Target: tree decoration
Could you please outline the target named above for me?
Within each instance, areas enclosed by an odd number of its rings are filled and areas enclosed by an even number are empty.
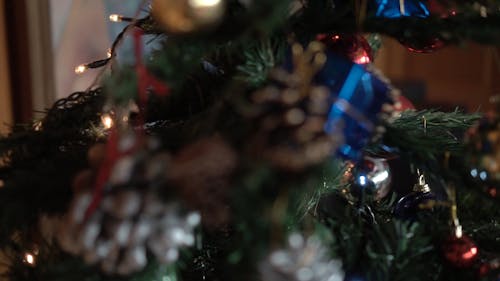
[[[494,198],[498,197],[500,182],[500,118],[496,112],[490,112],[479,122],[466,133],[465,140],[467,146],[465,158],[464,157],[466,178],[470,179],[471,184],[477,186],[490,196]]]
[[[442,48],[446,45],[445,41],[438,37],[420,38],[402,36],[397,40],[403,45],[410,51],[418,53],[431,53]]]
[[[424,209],[424,207],[429,200],[435,200],[435,195],[431,191],[429,185],[425,182],[425,178],[423,174],[420,174],[420,171],[416,171],[418,172],[418,183],[414,185],[413,192],[401,198],[397,203],[394,208],[394,214],[397,218],[414,220],[419,212]]]
[[[86,170],[79,173],[74,180],[74,189],[75,195],[69,210],[62,223],[57,238],[62,248],[70,253],[83,256],[86,262],[90,264],[98,263],[103,271],[109,274],[126,275],[143,269],[147,262],[147,251],[151,252],[161,263],[169,264],[176,261],[181,247],[194,245],[193,229],[200,223],[200,216],[197,212],[183,213],[177,204],[164,202],[159,197],[164,187],[166,166],[170,164],[170,156],[165,153],[156,154],[154,148],[158,143],[153,139],[148,139],[146,147],[138,149],[133,153],[120,158],[113,166],[100,202],[94,210],[90,209],[95,199],[91,189],[96,177],[96,170]],[[103,165],[98,161],[105,161],[103,145],[98,143],[88,151],[90,166]],[[118,146],[126,150],[131,148],[136,140],[130,135],[121,139]]]
[[[359,195],[364,192],[368,194],[372,194],[375,200],[380,200],[386,197],[391,192],[391,171],[386,159],[367,156],[365,156],[361,162],[352,169],[350,183],[351,181],[351,193]]]
[[[443,242],[442,251],[445,258],[450,264],[456,267],[470,267],[477,258],[478,254],[478,248],[471,238],[465,235],[458,237],[455,235],[451,235]]]
[[[344,56],[348,58],[353,62],[359,64],[367,64],[373,62],[373,52],[370,45],[366,39],[360,34],[327,33],[329,34],[322,34],[318,35],[316,39],[324,44],[328,50],[340,55]]]
[[[384,120],[389,122],[394,115],[393,100],[399,94],[392,87],[387,79],[383,77],[376,71],[351,62],[328,51],[325,65],[315,77],[315,82],[325,86],[330,90],[330,97],[331,105],[328,114],[328,120],[324,127],[326,132],[331,135],[338,135],[343,136],[344,140],[337,151],[338,156],[355,161],[361,160],[363,150],[370,140],[378,138],[384,129],[379,125]]]
[[[299,43],[292,46],[293,72],[291,73],[282,68],[277,69],[272,72],[272,77],[276,84],[267,86],[253,93],[250,98],[254,108],[246,113],[249,118],[257,120],[257,131],[250,141],[249,149],[251,154],[260,156],[264,158],[275,166],[285,170],[297,171],[319,163],[334,153],[341,140],[336,136],[330,136],[324,132],[324,125],[327,121],[328,104],[330,99],[330,94],[328,88],[313,84],[314,75],[323,65],[326,58],[323,52],[323,45],[317,42],[312,42],[305,51]],[[283,88],[278,86],[282,84]]]
[[[249,118],[260,118],[258,132],[251,144],[253,154],[262,155],[275,165],[288,170],[301,170],[311,165],[319,163],[336,151],[338,155],[355,161],[359,160],[362,154],[361,150],[366,146],[376,130],[378,124],[382,118],[389,118],[392,114],[392,99],[395,94],[390,86],[362,67],[328,51],[324,53],[324,46],[318,42],[312,42],[305,51],[301,45],[295,44],[291,47],[292,57],[286,61],[283,69],[274,70],[272,77],[282,88],[277,85],[270,85],[252,94],[251,98],[256,108],[247,112]],[[284,69],[291,69],[291,74]]]
[[[236,153],[231,146],[224,141],[220,136],[213,136],[201,139],[181,149],[172,159],[172,164],[165,172],[170,182],[179,189],[179,193],[186,203],[189,208],[199,210],[202,217],[202,222],[205,227],[212,230],[219,228],[226,225],[230,222],[230,214],[229,201],[232,175],[236,168],[238,158]]]
[[[448,18],[448,17],[457,15],[459,12],[454,2],[455,1],[445,0],[428,0],[428,4],[429,10],[432,16],[433,15],[438,16],[442,18]]]
[[[154,0],[152,3],[152,14],[155,19],[168,33],[175,34],[185,34],[208,29],[215,26],[220,21],[224,15],[225,9],[225,0]]]
[[[2,251],[2,276],[9,280],[79,281],[126,280],[143,281],[188,280],[295,280],[299,281],[454,280],[499,279],[498,246],[500,209],[496,207],[495,162],[496,127],[484,130],[485,135],[471,141],[466,161],[454,161],[458,169],[445,169],[439,160],[445,150],[460,158],[462,149],[461,133],[478,115],[430,110],[416,112],[395,98],[390,84],[367,61],[380,45],[379,33],[400,40],[414,51],[433,51],[442,44],[472,41],[492,45],[500,42],[499,0],[397,0],[350,1],[334,0],[144,0],[133,17],[112,14],[111,20],[128,22],[103,59],[78,66],[77,73],[102,66],[103,91],[94,84],[86,92],[76,93],[57,102],[39,122],[15,126],[8,135],[0,137],[0,244]],[[388,152],[400,161],[409,161],[405,167],[426,167],[426,181],[465,180],[455,173],[466,170],[469,181],[459,186],[480,185],[490,196],[483,196],[471,188],[460,190],[465,232],[454,219],[452,232],[447,231],[447,218],[440,211],[423,213],[434,206],[458,207],[448,201],[436,201],[422,177],[415,191],[402,198],[398,205],[407,221],[397,219],[393,199],[383,194],[390,189],[412,185],[413,176],[397,170],[397,162],[388,172],[379,156]],[[136,45],[136,65],[117,64],[119,44],[133,32]],[[154,35],[155,47],[146,65],[143,61],[141,33]],[[374,185],[373,195],[384,200],[352,196],[357,185]],[[355,171],[346,182],[342,182],[342,164],[347,158]],[[311,40],[324,33],[324,49]],[[412,219],[421,213],[427,217],[417,223]],[[293,39],[310,48],[289,45]],[[288,241],[288,245],[275,248],[276,241]],[[287,230],[304,231],[288,238]],[[168,87],[159,80],[171,81],[171,94]],[[31,234],[48,239],[46,245]],[[371,43],[371,50],[363,42],[364,37]],[[134,113],[128,104],[137,103]],[[92,145],[106,138],[106,144]],[[152,10],[143,8],[152,1]]]
[[[138,101],[140,110],[135,121],[140,126],[137,130],[131,129],[128,120],[129,106],[117,106],[115,115],[108,115],[110,132],[106,145],[98,144],[88,150],[88,159],[91,169],[82,171],[75,177],[74,184],[75,196],[60,228],[58,240],[63,249],[75,255],[81,255],[88,264],[99,264],[104,273],[126,275],[141,270],[147,265],[147,249],[162,263],[168,264],[177,261],[180,247],[194,245],[193,229],[200,223],[200,215],[194,212],[189,214],[183,214],[176,203],[166,203],[159,198],[166,181],[164,172],[170,161],[170,155],[158,151],[160,143],[156,138],[146,136],[144,131],[147,94],[147,87],[151,86],[156,94],[164,95],[168,94],[168,88],[149,73],[142,63],[142,48],[141,41],[142,31],[137,29],[134,33],[135,52],[137,60],[135,68],[138,79]]]
[[[456,190],[454,185],[449,185],[446,190],[448,194],[449,199],[451,202],[450,208],[451,220],[453,227],[453,234],[445,239],[442,246],[442,252],[445,259],[454,267],[462,268],[471,266],[477,258],[479,252],[478,248],[471,238],[465,235],[460,224],[457,213]]]
[[[430,16],[430,13],[427,1],[417,0],[376,0],[374,9],[376,17],[391,18],[414,17],[421,18],[426,18]],[[425,35],[413,33],[410,31],[406,31],[401,33],[397,36],[400,43],[406,47],[410,51],[420,53],[431,53],[445,46],[445,41],[437,34],[432,35],[426,34]]]
[[[419,17],[423,18],[428,17],[430,13],[425,1],[419,0],[375,0],[373,2],[376,17],[392,18],[409,17]]]
[[[414,110],[416,109],[413,103],[407,98],[403,95],[399,95],[396,99],[396,101],[394,107],[395,111],[400,112],[407,110]]]
[[[317,236],[313,236],[305,238],[300,234],[296,233],[288,236],[288,247],[284,249],[273,251],[267,259],[260,264],[260,272],[262,280],[267,281],[283,281],[287,280],[300,281],[340,281],[344,280],[344,273],[342,269],[342,261],[328,257],[328,248],[323,245]]]
[[[494,259],[484,262],[480,265],[479,272],[479,276],[482,278],[489,276],[494,277],[496,274],[496,278],[499,279],[500,277],[500,258],[494,258]]]

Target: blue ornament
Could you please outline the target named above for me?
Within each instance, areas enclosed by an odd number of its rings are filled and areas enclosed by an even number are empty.
[[[412,17],[417,17],[424,18],[429,17],[430,13],[425,1],[417,0],[375,0],[374,3],[375,15],[378,17],[389,18]]]
[[[418,214],[421,210],[420,205],[430,200],[435,200],[436,198],[434,194],[430,192],[413,192],[401,198],[397,203],[394,209],[394,214],[397,218],[405,220],[416,220]]]
[[[379,121],[379,117],[384,104],[393,104],[392,95],[390,86],[382,81],[364,67],[356,64],[331,52],[326,52],[327,60],[322,70],[316,75],[315,82],[330,89],[332,104],[329,113],[327,122],[325,125],[325,131],[329,134],[343,135],[344,141],[338,150],[338,155],[344,158],[355,161],[359,161],[362,156],[362,151],[369,141],[372,136]]]
[[[421,205],[424,204],[430,200],[436,200],[435,194],[431,192],[430,188],[426,182],[423,175],[419,175],[419,181],[414,187],[413,192],[401,198],[396,204],[394,210],[394,216],[400,219],[415,221],[417,218],[418,213],[422,211]]]
[[[324,131],[329,134],[342,137],[343,141],[337,150],[337,155],[345,159],[357,162],[362,159],[362,152],[372,137],[379,122],[382,111],[384,105],[391,105],[394,103],[392,89],[390,85],[385,83],[373,73],[368,70],[368,66],[357,64],[342,56],[340,56],[331,51],[325,50],[326,60],[323,66],[314,77],[313,83],[316,85],[322,85],[328,88],[330,93],[329,102],[330,106],[327,120],[324,126]],[[284,68],[290,71],[294,68],[290,53],[290,51],[284,64]]]

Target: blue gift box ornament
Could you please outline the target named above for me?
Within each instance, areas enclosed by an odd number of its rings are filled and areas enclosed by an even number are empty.
[[[430,14],[428,7],[426,5],[426,1],[418,0],[375,0],[374,5],[375,15],[378,17],[390,18],[411,17],[419,17],[424,18],[429,16]]]
[[[343,144],[338,148],[337,154],[344,158],[356,161],[360,160],[362,156],[362,152],[370,140],[380,119],[384,104],[393,104],[392,91],[390,86],[382,81],[372,73],[363,67],[335,54],[326,52],[327,60],[321,71],[316,74],[315,82],[329,88],[331,97],[331,105],[327,121],[324,127],[325,131],[329,134],[334,134],[343,136],[344,140]]]

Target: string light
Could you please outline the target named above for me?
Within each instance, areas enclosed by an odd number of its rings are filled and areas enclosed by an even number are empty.
[[[112,118],[110,114],[105,114],[101,116],[101,121],[105,129],[109,129],[112,128],[114,123]]]
[[[189,0],[189,2],[190,6],[195,7],[208,7],[217,6],[219,3],[220,5],[221,0]]]
[[[79,66],[75,67],[75,73],[78,74],[82,74],[89,68],[84,64],[80,64],[82,65],[77,65]]]
[[[463,254],[462,255],[463,258],[466,259],[471,259],[475,257],[478,252],[478,251],[477,247],[472,247],[471,249]]]
[[[112,57],[112,51],[110,47],[107,51],[107,57],[110,58]]]
[[[33,253],[27,252],[26,252],[24,256],[24,262],[25,262],[30,265],[33,266],[34,266],[36,262],[35,255]]]
[[[109,20],[113,22],[120,22],[124,21],[126,22],[130,22],[134,21],[134,18],[128,17],[122,16],[124,15],[114,14],[110,14],[109,16]]]
[[[33,129],[36,131],[41,131],[42,127],[42,121],[36,121],[33,125]]]
[[[370,59],[368,55],[365,53],[360,56],[356,58],[354,62],[357,64],[365,64],[370,63]]]
[[[122,20],[122,16],[117,14],[113,14],[109,15],[109,20],[113,22],[121,22]]]

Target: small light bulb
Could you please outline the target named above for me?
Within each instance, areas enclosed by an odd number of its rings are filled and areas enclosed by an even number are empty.
[[[122,20],[122,16],[121,16],[117,14],[112,14],[110,15],[109,16],[109,20],[113,22],[121,22]]]
[[[40,121],[36,121],[33,125],[33,129],[36,131],[41,131],[42,127],[42,122]]]
[[[110,47],[107,51],[107,57],[110,58],[112,57],[112,51]]]
[[[35,264],[35,259],[34,255],[33,255],[30,253],[26,253],[25,256],[25,260],[28,264],[33,265]]]
[[[462,227],[461,225],[457,225],[455,231],[455,235],[457,238],[461,238],[463,235]]]
[[[355,59],[355,63],[360,64],[366,64],[370,62],[370,57],[365,54],[364,54],[360,56]]]
[[[105,129],[111,129],[109,128],[113,127],[113,120],[109,114],[104,114],[101,118],[102,123]]]
[[[78,74],[82,74],[89,68],[84,64],[80,64],[82,65],[78,65],[75,69],[75,73]]]
[[[221,0],[190,0],[188,1],[190,5],[191,6],[197,8],[209,7],[213,7],[219,5],[221,2]]]

